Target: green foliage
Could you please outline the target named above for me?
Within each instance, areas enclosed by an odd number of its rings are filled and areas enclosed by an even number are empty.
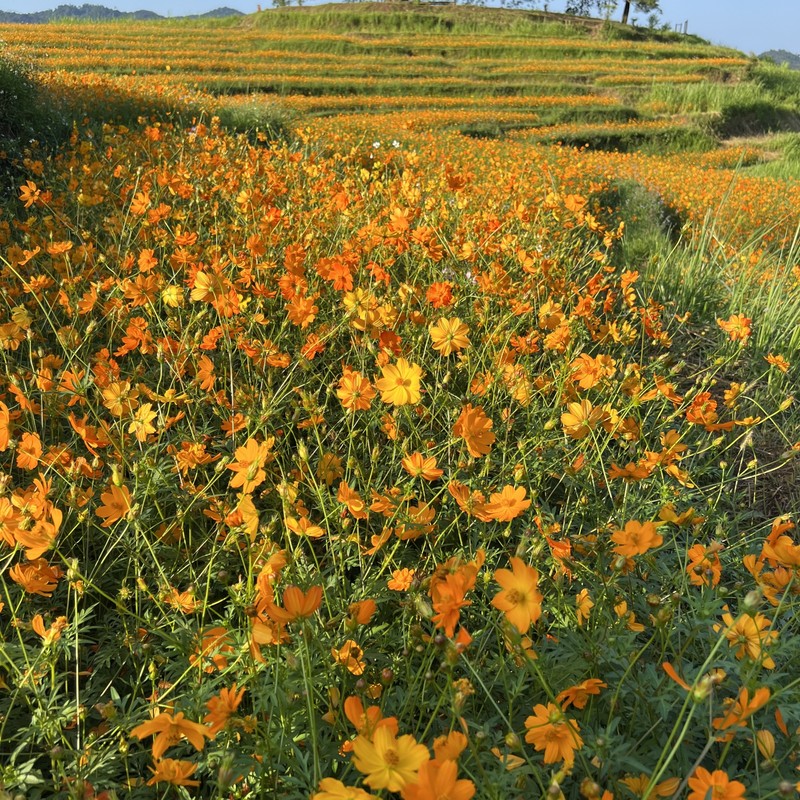
[[[784,130],[795,130],[800,129],[800,113],[793,108],[777,106],[769,100],[762,100],[746,103],[731,103],[722,106],[718,120],[714,120],[712,125],[715,132],[721,137],[750,136]]]
[[[69,129],[65,119],[56,102],[38,81],[32,67],[0,53],[0,180],[2,184],[0,192],[6,193],[10,188],[7,183],[24,156],[25,150],[34,141],[50,146],[64,139]]]

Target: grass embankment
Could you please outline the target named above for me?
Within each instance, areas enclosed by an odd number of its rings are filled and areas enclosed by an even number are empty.
[[[23,85],[61,110],[72,132],[59,147],[42,148],[47,117],[6,119],[15,195],[0,212],[0,789],[34,798],[254,797],[411,800],[489,798],[769,798],[795,795],[800,710],[797,512],[800,416],[792,395],[800,362],[799,182],[756,173],[794,162],[794,136],[714,149],[731,109],[764,101],[790,108],[797,86],[737,53],[673,37],[642,38],[633,49],[589,26],[485,9],[373,10],[356,8],[266,12],[243,23],[156,23],[2,28],[10,52],[35,55],[51,71]]]

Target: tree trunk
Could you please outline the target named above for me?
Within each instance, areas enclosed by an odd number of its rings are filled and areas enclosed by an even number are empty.
[[[627,24],[630,10],[631,3],[630,0],[625,0],[625,3],[622,18],[622,25]]]

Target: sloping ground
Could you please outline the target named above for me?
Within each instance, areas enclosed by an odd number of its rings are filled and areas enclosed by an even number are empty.
[[[161,83],[192,86],[220,95],[245,94],[252,108],[254,94],[265,95],[256,100],[306,114],[382,112],[420,107],[420,97],[460,98],[446,107],[452,112],[428,123],[458,129],[470,135],[502,135],[512,129],[537,128],[537,141],[581,141],[581,122],[587,122],[586,140],[605,147],[632,148],[652,138],[651,132],[700,130],[686,115],[675,119],[646,104],[651,87],[681,90],[691,85],[733,86],[745,81],[749,63],[740,53],[672,36],[632,43],[617,37],[620,29],[557,15],[470,8],[421,7],[403,11],[391,3],[362,6],[332,6],[264,12],[227,27],[181,23],[106,25],[81,28],[79,37],[74,24],[53,24],[38,28],[0,27],[0,35],[12,52],[21,51],[49,70],[131,76],[158,76]],[[707,137],[677,134],[671,138],[697,150],[708,147]],[[641,119],[639,131],[604,131],[603,123],[613,126]],[[487,98],[488,108],[477,109],[473,98]],[[450,30],[444,39],[436,30]]]
[[[453,9],[365,14],[358,7],[261,14],[242,23],[5,27],[11,50],[46,67],[47,94],[31,80],[28,97],[41,114],[4,129],[15,142],[12,194],[0,207],[0,790],[36,798],[270,797],[291,800],[457,800],[663,798],[690,800],[790,797],[797,777],[800,635],[799,545],[791,516],[800,506],[800,417],[792,393],[800,381],[800,181],[742,176],[764,143],[689,153],[715,144],[712,120],[763,101],[791,104],[796,84],[733,53],[682,40],[623,42],[519,13]],[[33,143],[38,126],[57,116],[66,126],[60,147]],[[780,152],[800,152],[786,136]]]

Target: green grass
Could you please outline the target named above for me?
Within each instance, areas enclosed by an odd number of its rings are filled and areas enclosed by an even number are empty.
[[[705,82],[681,85],[673,84],[656,84],[645,94],[640,97],[640,102],[657,104],[663,107],[666,112],[674,114],[719,112],[726,106],[759,102],[763,97],[763,89],[754,82],[723,83]]]
[[[253,18],[254,26],[264,30],[322,30],[331,32],[388,33],[408,33],[533,34],[537,36],[579,37],[585,34],[586,25],[576,20],[548,21],[545,15],[509,12],[499,9],[485,9],[469,6],[463,6],[451,9],[420,6],[399,6],[391,4],[361,3],[357,6],[328,4],[323,10],[315,7],[275,9],[262,12]]]

